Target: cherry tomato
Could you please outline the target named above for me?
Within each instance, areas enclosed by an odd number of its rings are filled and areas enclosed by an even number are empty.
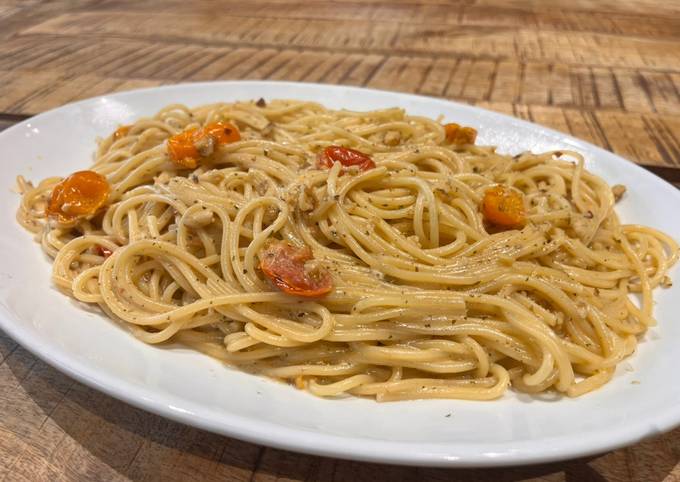
[[[198,160],[200,156],[198,150],[194,144],[194,136],[198,130],[195,129],[189,129],[173,136],[168,139],[168,151],[172,160],[176,163],[183,167],[190,168],[196,168],[198,164]]]
[[[109,184],[105,177],[93,171],[86,170],[74,173],[54,186],[46,210],[48,216],[56,217],[61,222],[68,222],[82,217],[86,217],[95,214],[98,209],[106,203],[110,190]]]
[[[126,136],[129,132],[131,128],[131,126],[127,125],[123,125],[118,128],[113,134],[113,140],[116,141]]]
[[[210,153],[215,146],[231,143],[240,140],[240,133],[237,127],[230,123],[220,121],[210,123],[199,129],[189,129],[173,136],[168,139],[168,152],[172,160],[183,167],[190,168],[196,168],[200,159],[206,157],[201,154],[200,145],[208,143],[213,143]]]
[[[213,137],[218,145],[226,144],[236,142],[241,139],[240,133],[236,126],[227,122],[218,121],[218,122],[209,123],[202,129],[206,135],[209,135]]]
[[[464,127],[454,123],[444,124],[446,139],[449,143],[459,145],[474,144],[477,136],[477,131],[470,127]]]
[[[374,161],[367,155],[359,151],[352,149],[339,146],[328,146],[319,155],[317,159],[317,166],[320,168],[331,168],[334,162],[340,162],[343,167],[358,166],[362,172],[375,167]]]
[[[518,191],[505,186],[498,185],[489,189],[485,192],[482,204],[483,215],[486,221],[498,227],[511,229],[512,228],[522,228],[526,223],[526,218],[523,194]]]
[[[321,297],[333,289],[331,274],[325,269],[309,265],[308,262],[313,259],[312,250],[308,247],[298,248],[285,241],[271,241],[260,254],[260,268],[267,277],[280,289],[286,293],[293,295],[307,297]]]

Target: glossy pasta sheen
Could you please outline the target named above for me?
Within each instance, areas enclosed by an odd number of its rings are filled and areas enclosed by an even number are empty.
[[[513,157],[496,153],[493,147],[449,145],[442,125],[434,120],[409,115],[397,108],[369,112],[333,111],[313,102],[279,101],[214,104],[192,109],[171,104],[152,118],[142,119],[100,142],[91,169],[106,177],[111,187],[107,206],[93,217],[65,225],[46,218],[45,209],[58,178],[48,178],[35,186],[19,177],[22,199],[17,217],[54,260],[53,282],[79,301],[98,305],[113,319],[125,323],[140,340],[149,343],[179,341],[244,370],[288,381],[319,396],[355,395],[373,397],[380,401],[425,398],[497,399],[509,388],[534,393],[553,389],[575,397],[607,383],[619,362],[634,352],[640,335],[654,324],[652,290],[669,282],[665,272],[678,258],[678,244],[668,236],[645,226],[621,224],[614,210],[615,198],[609,185],[584,169],[583,158],[576,152],[527,153]],[[283,239],[296,246],[310,246],[315,260],[332,273],[333,289],[328,295],[314,299],[293,297],[276,289],[259,269],[261,251],[269,239]],[[227,121],[240,128],[241,140],[219,146],[193,170],[177,165],[168,157],[168,137],[216,121]],[[481,205],[486,190],[501,184],[524,194],[526,224],[520,229],[500,230],[484,223]],[[317,154],[333,144],[348,147],[370,156],[376,167],[365,169],[317,166]]]

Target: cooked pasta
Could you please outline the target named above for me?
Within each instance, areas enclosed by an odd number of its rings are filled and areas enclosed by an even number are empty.
[[[624,187],[612,187],[585,169],[582,155],[569,151],[502,155],[492,147],[476,146],[474,129],[409,115],[399,108],[362,112],[327,109],[317,103],[285,100],[221,103],[192,108],[173,104],[100,140],[90,170],[44,180],[36,186],[19,177],[22,198],[17,218],[53,260],[53,283],[80,302],[96,305],[146,343],[180,342],[247,371],[290,382],[319,396],[357,395],[384,401],[422,398],[497,399],[510,387],[530,394],[550,390],[577,397],[610,381],[618,364],[635,351],[640,336],[654,323],[652,290],[671,284],[667,272],[678,257],[678,246],[672,238],[647,226],[621,224],[613,208]]]

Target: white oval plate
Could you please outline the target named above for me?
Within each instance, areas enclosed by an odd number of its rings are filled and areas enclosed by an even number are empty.
[[[384,403],[355,398],[323,400],[283,384],[238,372],[208,357],[181,347],[161,348],[145,345],[95,311],[87,311],[51,286],[49,260],[14,220],[19,197],[12,189],[17,173],[34,180],[82,169],[90,164],[97,136],[107,135],[119,125],[153,114],[171,102],[195,106],[211,102],[266,98],[289,98],[315,100],[329,107],[362,110],[398,106],[413,114],[450,119],[479,129],[479,144],[497,145],[502,153],[572,148],[585,154],[588,168],[611,183],[624,183],[629,189],[618,209],[624,222],[648,224],[680,239],[680,191],[632,163],[573,137],[507,116],[438,99],[373,90],[329,85],[246,81],[179,85],[107,95],[68,105],[24,121],[0,134],[1,171],[0,214],[0,327],[40,358],[88,385],[141,408],[190,425],[253,442],[308,453],[377,462],[438,466],[491,466],[543,462],[586,455],[616,448],[671,428],[680,422],[680,385],[678,381],[680,326],[680,282],[675,268],[675,288],[656,291],[658,327],[649,331],[637,354],[620,366],[613,381],[598,391],[576,399],[526,396],[510,392],[498,401],[480,402],[440,400]]]

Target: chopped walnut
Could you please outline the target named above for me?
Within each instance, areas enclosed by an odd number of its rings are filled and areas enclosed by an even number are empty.
[[[390,146],[394,146],[398,145],[401,141],[401,134],[399,131],[393,130],[389,130],[385,135],[383,141],[384,144]]]
[[[279,212],[277,208],[273,206],[268,206],[265,210],[263,218],[263,222],[266,224],[270,224],[273,223],[278,216]]]
[[[208,135],[198,139],[198,140],[194,141],[194,145],[197,150],[202,157],[207,157],[211,155],[214,151],[215,145],[215,140],[213,136]]]
[[[618,202],[622,197],[626,191],[626,187],[625,186],[620,184],[617,184],[611,187],[615,202]]]
[[[267,105],[266,101],[262,98],[261,98],[259,99],[258,99],[255,105],[258,107],[262,108],[267,106]]]
[[[258,183],[255,185],[256,192],[261,196],[262,196],[266,195],[269,187],[269,185],[267,181],[263,181]]]
[[[313,210],[317,204],[317,200],[314,192],[312,188],[306,185],[301,191],[298,200],[298,206],[300,210],[304,212]]]
[[[314,191],[311,187],[304,184],[298,184],[292,186],[284,193],[283,198],[291,209],[299,208],[301,211],[305,212],[313,210],[318,204],[318,200]]]
[[[672,287],[673,284],[671,278],[667,275],[665,275],[661,280],[660,285],[664,288],[668,288]]]

